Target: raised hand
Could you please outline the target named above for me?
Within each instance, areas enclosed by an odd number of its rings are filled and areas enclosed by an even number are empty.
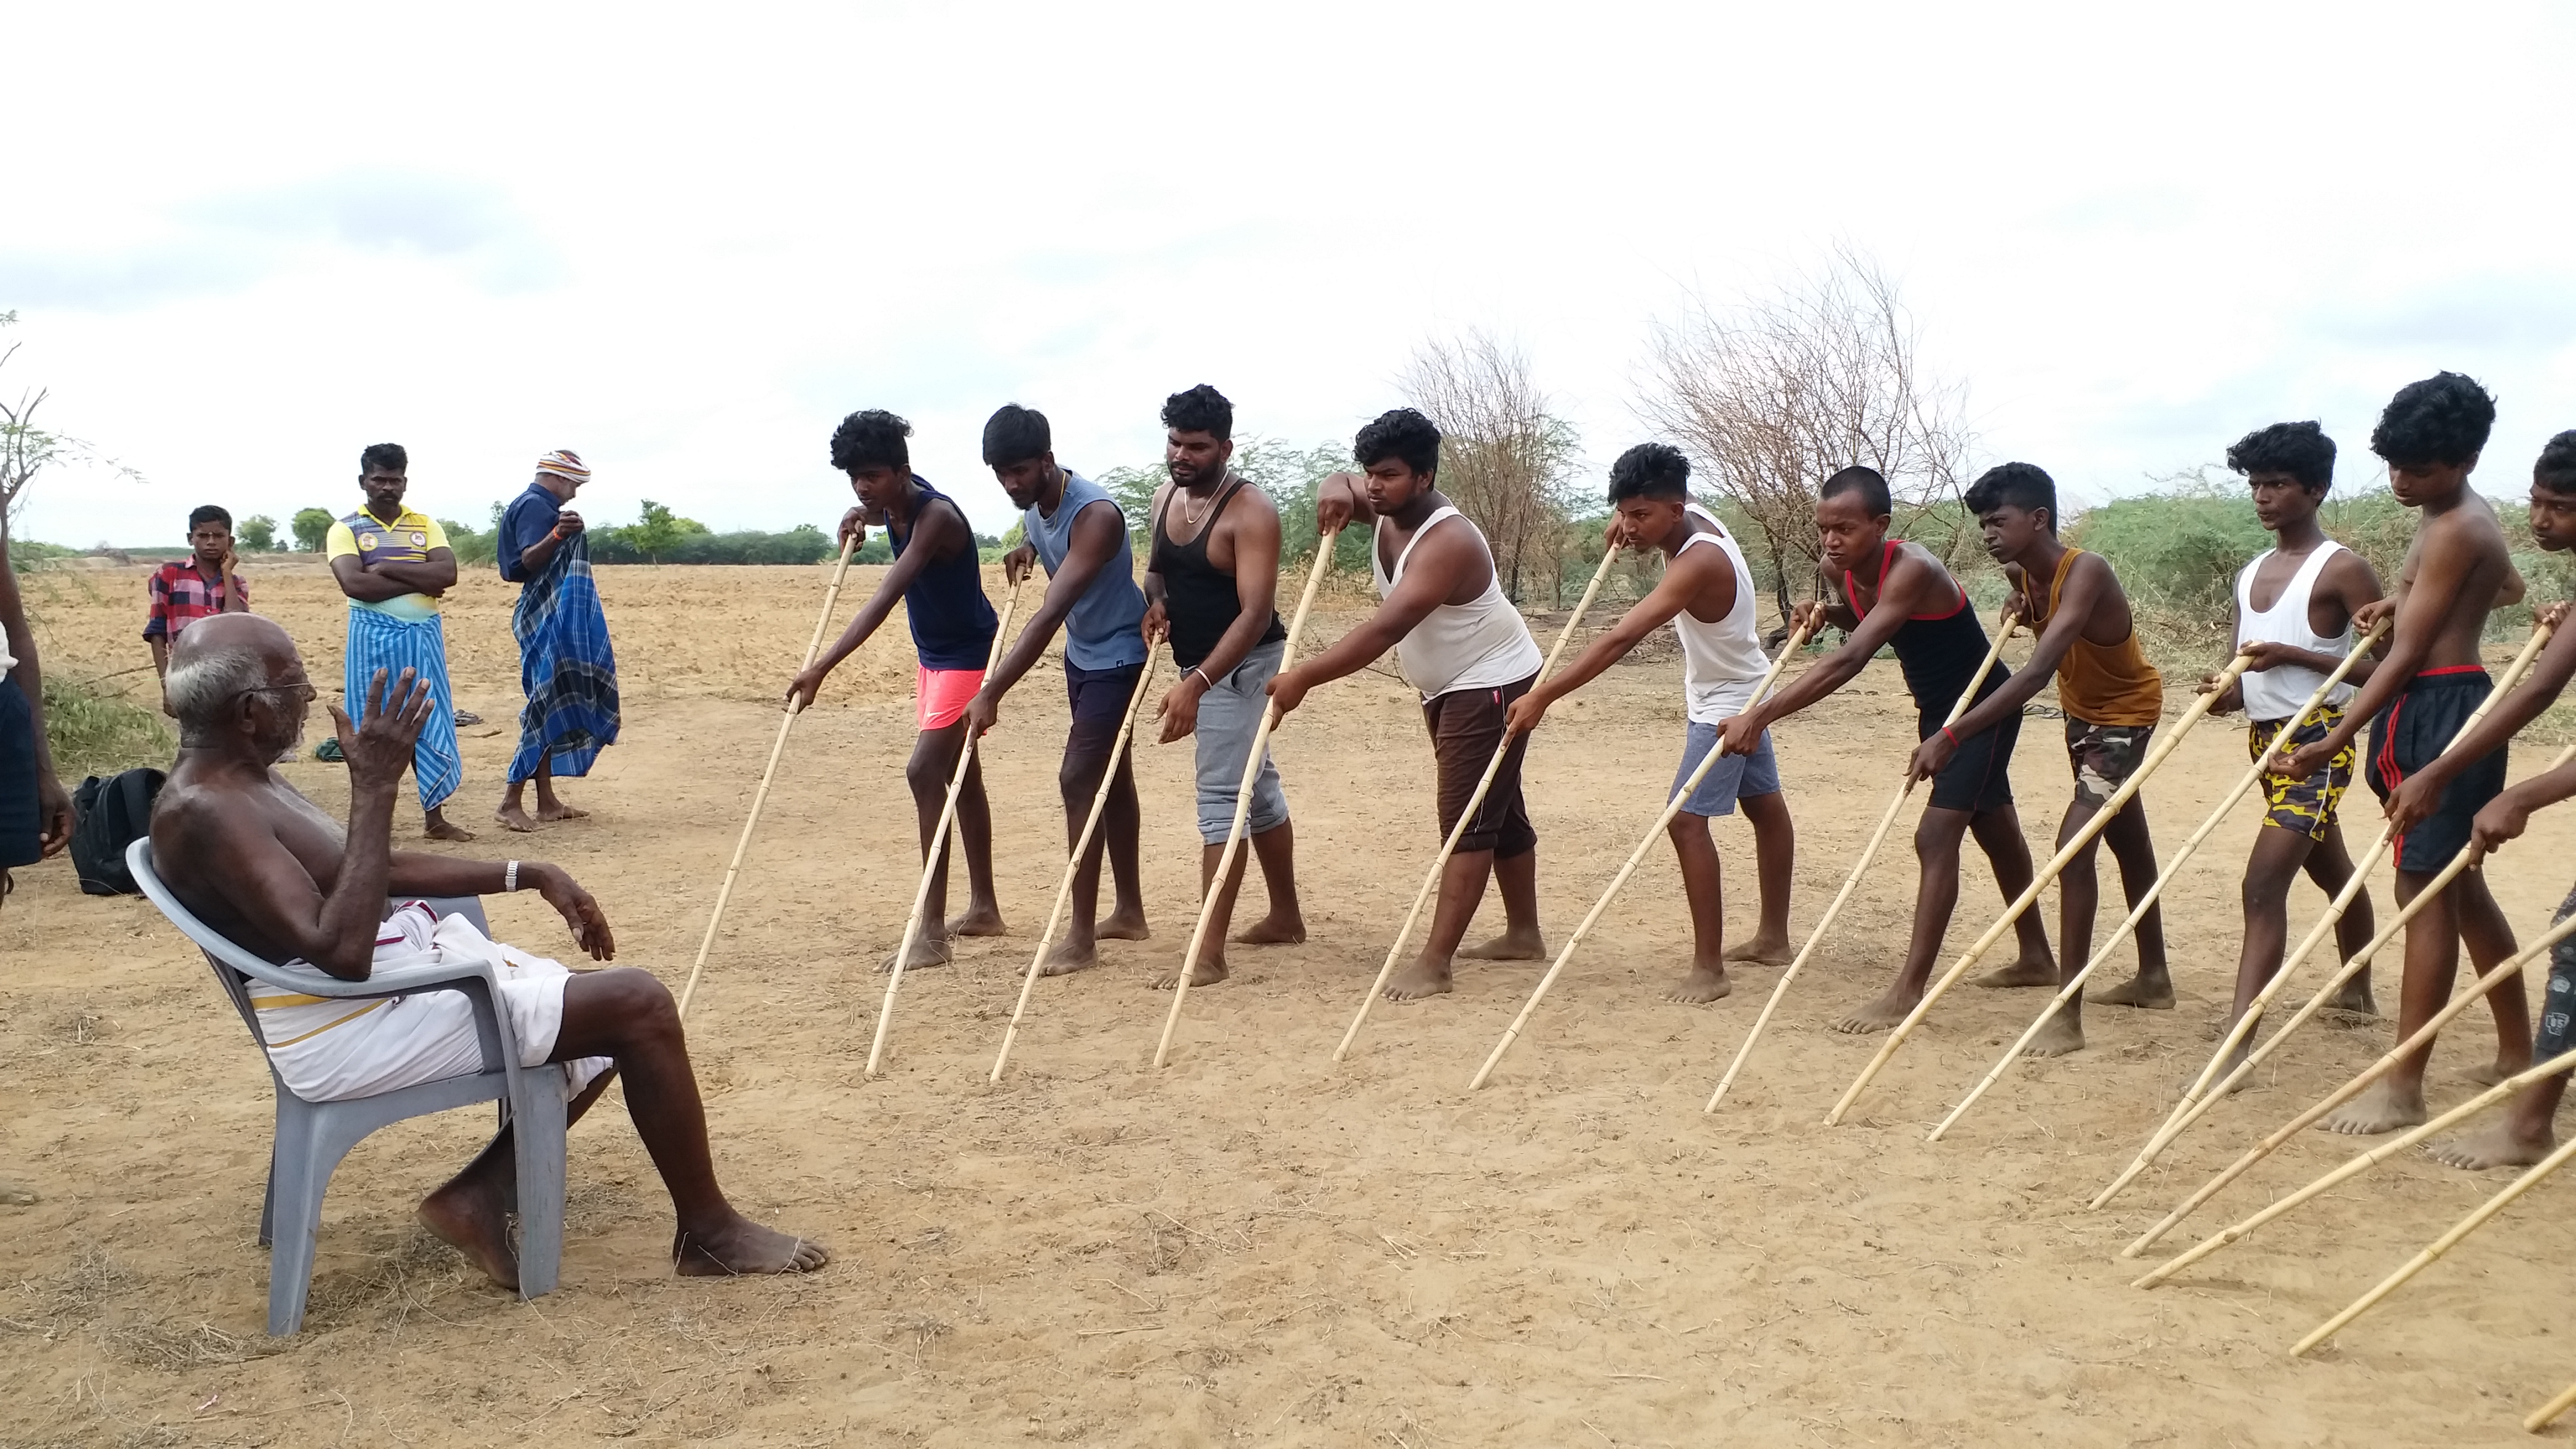
[[[413,761],[415,742],[431,715],[435,702],[432,690],[407,667],[388,687],[387,670],[375,670],[364,704],[364,718],[355,724],[338,704],[328,706],[353,789],[374,788],[393,789]]]
[[[845,543],[854,551],[865,544],[867,535],[863,507],[853,506],[842,516],[835,542]]]
[[[2352,611],[2351,623],[2357,634],[2366,634],[2379,622],[2392,616],[2397,607],[2397,600],[2393,597],[2386,597],[2368,602]]]
[[[1347,525],[1356,514],[1355,498],[1357,491],[1365,486],[1360,475],[1340,470],[1330,475],[1319,485],[1316,503],[1316,519],[1319,532],[1334,532]]]
[[[568,539],[584,532],[586,526],[579,513],[567,509],[559,512],[558,519],[553,532],[559,540]]]

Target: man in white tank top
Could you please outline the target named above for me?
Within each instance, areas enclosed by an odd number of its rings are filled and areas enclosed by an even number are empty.
[[[1537,686],[1510,707],[1507,726],[1518,735],[1533,730],[1552,703],[1594,679],[1668,621],[1681,641],[1687,728],[1680,769],[1668,791],[1678,789],[1718,740],[1720,723],[1743,712],[1768,664],[1755,627],[1756,590],[1739,546],[1716,519],[1688,500],[1689,460],[1669,444],[1649,443],[1630,448],[1613,466],[1608,498],[1615,512],[1606,542],[1661,551],[1667,562],[1659,584],[1559,674]],[[1714,1001],[1730,993],[1727,960],[1784,963],[1792,954],[1786,927],[1794,853],[1794,827],[1784,801],[1768,731],[1752,752],[1719,760],[1667,827],[1681,870],[1694,933],[1693,963],[1669,995],[1690,1005]],[[1754,936],[1731,951],[1725,949],[1721,863],[1708,821],[1735,812],[1739,801],[1754,829],[1761,920]]]
[[[2213,713],[2242,709],[2249,717],[2248,751],[2259,759],[2275,735],[2349,652],[2355,640],[2352,614],[2382,596],[2381,583],[2362,556],[2324,536],[2316,516],[2330,486],[2336,447],[2315,422],[2275,424],[2249,434],[2227,451],[2226,463],[2247,478],[2259,519],[2277,544],[2244,567],[2236,581],[2235,641],[2254,656],[2250,668],[2213,704]],[[2359,750],[2349,745],[2303,779],[2265,773],[2266,814],[2250,855],[2241,894],[2246,918],[2230,1023],[2279,969],[2287,943],[2287,893],[2303,870],[2330,899],[2347,884],[2354,868],[2336,816],[2353,776]],[[2292,748],[2324,739],[2341,720],[2357,683],[2369,677],[2374,662],[2365,658],[2292,735]],[[2337,924],[2338,947],[2347,960],[2375,934],[2371,901],[2364,891]],[[2348,983],[2335,1006],[2375,1014],[2367,970]]]
[[[1392,648],[1421,698],[1437,764],[1436,801],[1442,840],[1455,828],[1487,766],[1505,742],[1504,710],[1533,686],[1544,659],[1505,592],[1485,538],[1434,486],[1441,436],[1430,420],[1412,409],[1395,409],[1359,430],[1353,451],[1366,476],[1335,472],[1320,485],[1316,505],[1319,528],[1332,530],[1354,522],[1371,525],[1373,567],[1382,601],[1377,611],[1335,645],[1275,676],[1267,686],[1273,707],[1284,717],[1316,685],[1360,671]],[[1459,839],[1442,875],[1433,923],[1416,960],[1390,978],[1383,994],[1390,1000],[1412,1000],[1452,990],[1452,958],[1535,960],[1547,955],[1537,912],[1535,842],[1520,783],[1526,736],[1512,740],[1485,798]],[[1490,876],[1498,883],[1507,915],[1504,934],[1470,951],[1458,950]]]

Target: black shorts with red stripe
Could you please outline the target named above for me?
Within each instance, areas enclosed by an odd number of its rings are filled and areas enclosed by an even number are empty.
[[[2493,681],[2481,666],[2465,665],[2425,670],[2417,674],[2400,697],[2384,708],[2371,722],[2366,777],[2371,788],[2383,801],[2408,777],[2440,755],[2493,690]],[[2504,789],[2507,770],[2507,747],[2501,747],[2461,771],[2445,788],[2432,814],[2395,839],[2394,868],[2423,875],[2438,872],[2469,843],[2474,816]]]

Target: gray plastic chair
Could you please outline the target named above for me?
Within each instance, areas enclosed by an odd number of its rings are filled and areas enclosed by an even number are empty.
[[[304,1316],[321,1209],[330,1176],[347,1152],[368,1134],[398,1121],[486,1101],[500,1101],[503,1122],[514,1122],[520,1240],[517,1255],[522,1299],[544,1295],[557,1285],[563,1231],[567,1108],[564,1070],[559,1064],[523,1069],[510,1017],[497,1009],[497,973],[483,962],[376,972],[366,981],[318,982],[303,974],[293,976],[217,934],[178,901],[155,871],[150,840],[132,843],[126,861],[143,894],[200,949],[267,1058],[245,978],[312,995],[363,1001],[439,989],[461,991],[471,1002],[485,1065],[482,1071],[363,1098],[315,1103],[296,1096],[270,1068],[276,1095],[276,1130],[258,1241],[272,1248],[268,1332],[276,1337],[296,1334]],[[430,901],[441,915],[460,914],[489,934],[478,898]]]

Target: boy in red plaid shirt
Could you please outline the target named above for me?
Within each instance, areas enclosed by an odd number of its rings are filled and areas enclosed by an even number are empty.
[[[216,613],[250,611],[247,582],[237,576],[231,515],[221,506],[207,505],[194,509],[189,518],[190,558],[163,565],[148,580],[150,607],[143,635],[151,649],[156,673],[166,676],[169,649],[176,636],[195,620]]]

